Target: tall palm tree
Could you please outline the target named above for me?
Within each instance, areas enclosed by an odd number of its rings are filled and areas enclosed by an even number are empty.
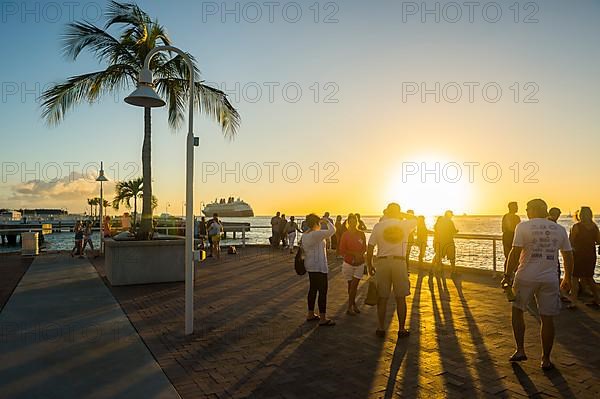
[[[93,213],[94,199],[92,198],[88,198],[87,201],[87,203],[90,207],[90,217],[94,218],[93,217]]]
[[[137,218],[137,200],[143,196],[143,178],[138,178],[133,180],[117,182],[115,189],[116,194],[113,200],[112,205],[115,210],[119,210],[120,204],[124,203],[127,208],[131,209],[131,201],[133,198],[133,207],[134,211],[133,220],[135,225]]]
[[[42,94],[42,115],[50,125],[56,125],[64,119],[66,113],[76,105],[83,102],[94,103],[103,95],[135,87],[146,56],[157,45],[172,45],[164,27],[135,4],[110,1],[105,15],[106,21],[103,29],[85,21],[69,23],[63,38],[63,53],[68,59],[75,61],[84,49],[107,67],[103,70],[71,77],[64,82],[52,86]],[[167,101],[168,113],[168,121],[171,128],[176,129],[183,123],[189,84],[189,71],[182,57],[178,55],[172,58],[163,52],[153,57],[150,67],[154,74],[154,84],[158,92]],[[222,91],[206,85],[201,81],[195,59],[189,55],[194,65],[194,75],[199,77],[193,91],[193,101],[198,110],[207,114],[220,124],[225,137],[232,139],[237,132],[240,122],[240,116]],[[147,240],[151,235],[152,221],[151,122],[151,108],[144,108],[144,138],[142,150],[143,182],[144,180],[142,223],[139,236]],[[118,36],[114,36],[108,31],[112,29],[119,29]]]
[[[95,213],[95,215],[98,216],[99,214],[100,198],[96,197],[92,199],[94,207]]]
[[[111,207],[111,205],[109,201],[107,200],[103,200],[103,204],[104,214],[103,212],[104,218],[107,214],[107,208]]]

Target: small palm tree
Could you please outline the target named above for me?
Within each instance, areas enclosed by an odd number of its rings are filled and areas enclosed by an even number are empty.
[[[64,82],[52,86],[42,94],[42,115],[50,125],[56,125],[64,119],[66,113],[76,105],[83,102],[94,103],[103,95],[135,87],[146,56],[155,46],[172,44],[165,28],[135,4],[111,1],[105,14],[107,19],[103,29],[87,22],[74,22],[69,24],[63,38],[63,54],[74,62],[85,49],[101,63],[106,65],[106,69],[71,77]],[[159,94],[165,99],[168,109],[168,121],[171,128],[176,129],[184,122],[185,106],[188,99],[189,73],[186,63],[181,56],[170,57],[161,52],[153,58],[150,66],[154,76],[154,84]],[[231,138],[235,135],[240,123],[240,116],[222,91],[206,85],[200,79],[195,60],[189,53],[194,67],[194,74],[199,76],[192,95],[195,106],[202,112],[209,115],[219,123],[225,136]],[[142,223],[139,236],[147,240],[151,235],[152,221],[151,124],[151,108],[144,108],[144,138],[142,150],[143,182],[144,180]],[[119,35],[114,37],[109,30],[118,27],[122,28]]]
[[[137,218],[137,200],[143,196],[143,178],[138,178],[133,180],[127,181],[117,182],[115,189],[116,194],[113,200],[112,205],[115,210],[119,210],[120,204],[124,203],[129,210],[131,207],[131,201],[133,198],[133,207],[134,211],[133,220],[135,225]]]

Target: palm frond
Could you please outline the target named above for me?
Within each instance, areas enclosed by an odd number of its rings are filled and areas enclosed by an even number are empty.
[[[64,118],[66,113],[76,105],[83,101],[92,102],[96,101],[100,95],[119,89],[125,88],[128,83],[136,82],[136,71],[130,66],[124,64],[110,65],[106,70],[76,76],[68,78],[66,82],[57,84],[44,91],[41,96],[42,104],[42,116],[51,125],[55,125],[61,122]]]
[[[233,139],[237,133],[241,122],[241,118],[238,112],[229,101],[226,94],[222,91],[206,85],[199,81],[196,85],[196,100],[201,112],[213,118],[219,123],[226,138]]]
[[[173,129],[178,129],[183,123],[185,119],[185,106],[187,103],[186,89],[184,87],[181,79],[160,79],[156,81],[156,89],[160,96],[166,99],[168,110],[168,120],[169,126]]]
[[[85,49],[89,50],[99,61],[104,61],[111,64],[118,63],[122,63],[141,68],[141,64],[129,48],[111,35],[106,31],[99,28],[92,24],[85,22],[74,22],[67,25],[66,31],[62,38],[63,45],[62,50],[64,56],[73,61],[75,61],[81,52]]]
[[[110,1],[105,14],[107,19],[105,26],[106,30],[113,25],[118,24],[130,25],[130,27],[139,29],[143,26],[151,21],[150,17],[134,3],[120,3],[116,1]]]

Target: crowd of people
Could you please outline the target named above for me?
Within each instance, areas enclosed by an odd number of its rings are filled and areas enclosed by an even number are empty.
[[[366,227],[358,214],[350,214],[345,221],[339,215],[334,223],[327,212],[321,217],[314,214],[307,215],[300,228],[303,233],[300,244],[303,250],[305,267],[309,277],[306,321],[318,321],[321,326],[334,326],[336,322],[327,316],[328,266],[328,249],[336,250],[335,254],[343,259],[341,272],[348,284],[348,301],[346,314],[353,317],[361,312],[355,301],[359,282],[367,271],[377,282],[377,302],[378,324],[375,332],[378,337],[386,337],[385,322],[387,305],[390,295],[395,298],[399,327],[398,338],[410,336],[410,331],[405,328],[406,316],[406,297],[410,295],[409,264],[411,247],[416,246],[419,251],[419,264],[423,264],[428,235],[432,233],[435,254],[429,274],[443,273],[442,261],[445,257],[450,263],[452,278],[456,277],[456,252],[454,239],[458,231],[452,220],[453,215],[450,210],[437,219],[433,231],[429,231],[422,216],[416,217],[412,211],[402,212],[398,203],[390,203],[367,239],[365,233]],[[576,216],[577,222],[568,231],[557,222],[562,212],[557,208],[549,208],[541,198],[527,202],[527,221],[522,221],[518,215],[518,205],[514,202],[508,203],[508,213],[502,218],[502,238],[506,260],[503,287],[510,287],[512,294],[512,324],[516,348],[509,360],[515,362],[526,360],[524,341],[525,326],[523,313],[535,303],[541,320],[542,359],[541,368],[546,371],[554,368],[550,355],[554,338],[553,318],[560,312],[562,302],[566,302],[568,308],[575,308],[582,289],[588,290],[594,300],[585,304],[600,309],[600,299],[597,285],[593,279],[597,256],[596,246],[600,243],[600,231],[593,219],[593,213],[589,207],[582,207]],[[272,245],[290,245],[285,239],[288,223],[279,212],[272,220]],[[564,260],[562,274],[559,252]],[[315,314],[315,304],[319,310]]]

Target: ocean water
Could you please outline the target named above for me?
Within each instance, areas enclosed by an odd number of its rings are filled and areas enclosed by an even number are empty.
[[[478,240],[456,239],[457,265],[474,268],[491,270],[493,263],[493,243],[489,240]],[[486,234],[501,235],[501,216],[454,216],[454,223],[461,234]],[[246,236],[248,244],[267,244],[271,235],[270,226],[270,215],[248,218],[221,218],[225,221],[232,222],[249,222],[253,228]],[[68,233],[56,233],[45,236],[46,250],[71,250],[74,244],[73,233]],[[502,271],[504,259],[501,241],[497,244],[497,270]],[[233,240],[230,233],[227,239],[221,242],[226,245],[241,245],[241,234],[238,234],[237,239]],[[558,222],[568,230],[573,225],[574,221],[571,217],[562,217]],[[379,217],[372,217],[364,216],[363,220],[370,230],[377,222]],[[432,238],[430,237],[426,252],[425,260],[430,261],[433,257]],[[0,252],[8,252],[19,251],[19,247],[11,247],[4,245],[0,245]],[[595,278],[600,282],[600,258],[596,266]],[[427,227],[432,228],[436,219],[432,217],[426,219]],[[99,233],[96,232],[93,237],[95,247],[99,247]],[[416,260],[419,251],[413,248],[412,255]],[[596,223],[600,224],[600,219],[596,219]],[[296,218],[303,219],[303,215]]]

